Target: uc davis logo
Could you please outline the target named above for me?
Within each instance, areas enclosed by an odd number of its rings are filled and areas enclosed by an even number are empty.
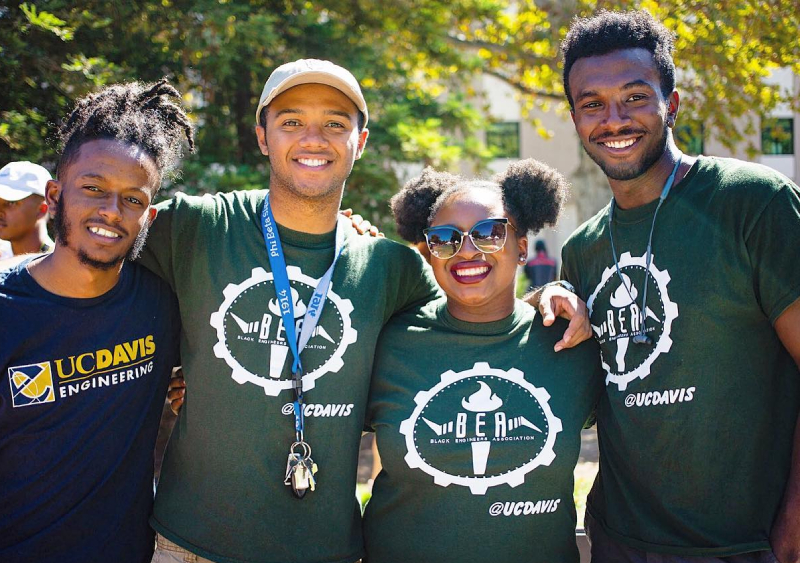
[[[410,468],[419,469],[433,477],[434,484],[445,487],[454,484],[468,487],[473,495],[484,495],[488,488],[502,484],[515,487],[524,483],[525,475],[537,467],[550,465],[555,458],[554,446],[557,434],[562,430],[561,420],[554,415],[549,405],[550,393],[525,380],[522,372],[516,369],[504,370],[491,368],[488,363],[478,362],[471,369],[460,372],[449,371],[442,374],[440,382],[429,390],[419,392],[415,398],[416,407],[410,417],[401,423],[400,432],[404,435],[408,452],[404,459]]]
[[[55,395],[51,365],[50,361],[22,366],[8,367],[8,373],[13,405],[16,407],[55,402]]]
[[[619,261],[619,276],[614,265],[605,269],[600,282],[587,301],[593,331],[601,349],[601,362],[607,374],[606,385],[617,384],[619,391],[624,391],[630,382],[647,377],[654,362],[659,355],[668,352],[672,346],[671,333],[672,323],[678,316],[678,306],[669,299],[668,288],[671,278],[667,270],[659,270],[656,266],[655,255],[652,255],[649,275],[645,274],[646,256],[632,257],[629,251],[621,255]],[[655,342],[654,346],[631,346],[631,337],[641,333],[647,334]],[[644,315],[640,315],[641,297],[645,282],[648,284],[648,300],[645,306]],[[644,317],[644,327],[639,321]]]
[[[225,361],[231,369],[231,376],[238,384],[251,383],[262,387],[267,396],[276,396],[292,387],[291,372],[292,356],[286,340],[286,332],[277,299],[272,273],[260,267],[253,269],[250,277],[239,284],[229,284],[223,291],[224,300],[217,311],[211,314],[210,324],[216,330],[217,342],[213,349],[215,356]],[[338,296],[330,285],[327,301],[321,318],[302,354],[304,372],[303,387],[305,392],[314,387],[317,379],[328,373],[337,373],[343,366],[343,356],[349,345],[357,341],[357,331],[352,327],[351,316],[353,309],[351,301]],[[306,305],[319,281],[304,274],[295,266],[287,266],[287,273],[290,281],[296,330],[299,335],[307,309]]]

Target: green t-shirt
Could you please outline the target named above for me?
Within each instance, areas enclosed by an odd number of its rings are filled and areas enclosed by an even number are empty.
[[[770,169],[729,159],[700,157],[685,178],[673,188],[658,213],[655,226],[644,326],[654,345],[635,344],[630,336],[639,329],[638,312],[641,307],[648,236],[657,202],[629,210],[615,210],[613,232],[623,286],[612,259],[606,207],[571,236],[563,250],[563,274],[587,302],[606,375],[606,392],[598,407],[600,473],[588,501],[588,510],[609,535],[635,548],[681,555],[723,556],[769,548],[768,536],[788,478],[793,433],[800,406],[800,373],[775,333],[772,322],[800,296],[800,197],[797,186]]]
[[[602,374],[594,341],[557,354],[552,349],[567,327],[566,321],[545,328],[534,309],[519,301],[511,316],[497,322],[467,323],[450,316],[443,299],[393,318],[380,334],[366,423],[375,430],[383,469],[374,483],[373,495],[365,511],[364,532],[368,563],[491,561],[495,563],[571,563],[579,560],[575,539],[576,515],[573,498],[573,471],[580,451],[580,432],[602,390]]]
[[[155,529],[167,538],[204,557],[221,562],[344,563],[356,560],[363,555],[358,504],[355,499],[357,460],[375,346],[380,329],[394,312],[432,299],[435,284],[421,257],[413,250],[388,240],[360,236],[348,228],[344,250],[337,264],[320,322],[303,353],[306,436],[319,469],[316,490],[299,501],[283,482],[289,447],[295,439],[291,383],[292,356],[286,343],[259,218],[266,191],[256,191],[197,197],[180,196],[160,206],[142,262],[170,283],[178,297],[182,322],[181,357],[187,385],[186,400],[167,449],[151,522]],[[294,310],[299,323],[317,280],[333,262],[335,234],[310,235],[279,227],[295,301]]]

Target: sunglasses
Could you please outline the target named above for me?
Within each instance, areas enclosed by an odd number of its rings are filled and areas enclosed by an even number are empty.
[[[462,247],[464,239],[468,236],[477,250],[485,254],[499,252],[504,247],[507,237],[507,228],[517,229],[505,218],[489,218],[478,222],[467,231],[462,231],[451,225],[445,225],[430,227],[423,230],[429,250],[433,256],[442,259],[448,259],[456,255]]]

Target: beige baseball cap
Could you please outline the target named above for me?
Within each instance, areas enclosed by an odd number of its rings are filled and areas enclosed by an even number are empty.
[[[17,201],[32,195],[44,196],[47,182],[52,179],[50,173],[43,167],[37,164],[26,161],[18,161],[9,163],[0,169],[0,199],[8,201]]]
[[[300,59],[280,66],[273,71],[264,86],[256,112],[256,123],[258,124],[261,110],[268,105],[277,96],[292,87],[304,84],[322,84],[330,86],[339,90],[352,100],[358,109],[364,114],[365,126],[368,121],[368,112],[366,103],[357,80],[349,71],[329,61],[314,59]]]

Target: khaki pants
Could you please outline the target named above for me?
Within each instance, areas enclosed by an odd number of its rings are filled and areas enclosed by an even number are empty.
[[[156,536],[156,548],[151,563],[214,563],[213,561],[202,557],[190,552],[157,533]],[[359,561],[355,563],[361,563],[361,559]]]
[[[213,561],[197,555],[172,542],[160,534],[156,534],[156,548],[151,563],[214,563]]]

